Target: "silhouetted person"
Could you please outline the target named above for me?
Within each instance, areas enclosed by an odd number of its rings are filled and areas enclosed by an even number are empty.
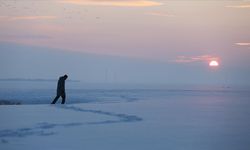
[[[65,80],[69,77],[66,75],[62,76],[61,76],[58,81],[57,88],[57,95],[51,104],[55,104],[57,100],[58,100],[61,95],[62,99],[61,105],[62,104],[66,103],[65,102],[66,97],[65,88]]]

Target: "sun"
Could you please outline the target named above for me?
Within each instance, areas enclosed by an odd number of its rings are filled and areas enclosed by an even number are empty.
[[[219,63],[217,61],[213,60],[209,62],[209,66],[212,67],[218,67],[219,65]]]

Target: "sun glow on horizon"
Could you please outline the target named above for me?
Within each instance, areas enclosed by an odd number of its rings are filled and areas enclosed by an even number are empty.
[[[209,62],[209,66],[212,67],[218,67],[219,65],[219,63],[217,61],[213,60]]]

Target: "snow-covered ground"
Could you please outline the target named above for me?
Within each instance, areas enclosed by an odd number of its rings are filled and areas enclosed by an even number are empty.
[[[1,120],[0,127],[0,150],[84,150],[164,150],[246,150],[250,148],[250,104],[249,97],[242,97],[240,100],[235,97],[227,98],[217,97],[207,97],[193,96],[192,98],[183,96],[178,98],[142,100],[129,102],[99,103],[80,103],[82,104],[50,105],[43,104],[35,105],[8,105],[0,106],[0,116]]]

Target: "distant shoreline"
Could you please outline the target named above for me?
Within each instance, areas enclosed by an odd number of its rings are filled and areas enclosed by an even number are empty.
[[[58,80],[56,79],[40,79],[42,78],[32,79],[18,78],[9,78],[5,79],[0,79],[0,81],[22,81],[37,82],[54,82]],[[66,80],[69,82],[80,82],[80,80]]]

